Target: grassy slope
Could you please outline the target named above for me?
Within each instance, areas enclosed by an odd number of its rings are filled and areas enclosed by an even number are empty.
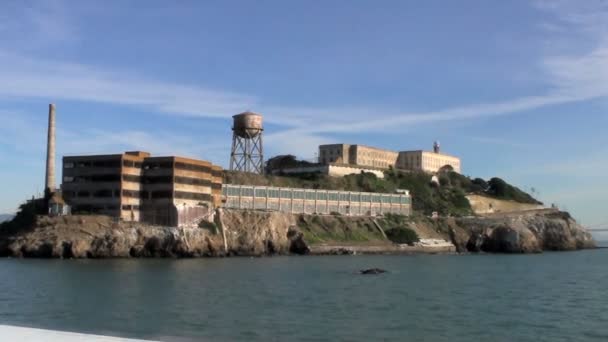
[[[350,244],[354,243],[377,244],[385,244],[387,241],[374,225],[371,218],[359,218],[340,216],[334,216],[298,215],[297,220],[297,225],[299,229],[304,235],[305,241],[310,244],[337,244],[347,242]]]

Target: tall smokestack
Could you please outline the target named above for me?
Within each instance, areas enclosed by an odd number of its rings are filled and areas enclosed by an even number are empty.
[[[47,143],[46,175],[45,180],[45,191],[47,188],[50,192],[54,192],[56,188],[55,173],[55,104],[49,104],[48,130]]]

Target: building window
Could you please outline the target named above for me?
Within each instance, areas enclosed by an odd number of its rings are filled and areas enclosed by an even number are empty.
[[[140,176],[132,175],[123,175],[123,180],[126,182],[140,183],[141,182],[141,178]]]
[[[130,211],[131,210],[136,210],[136,211],[140,210],[140,207],[137,205],[122,205],[122,210]]]
[[[102,198],[109,198],[113,196],[113,191],[111,190],[107,190],[103,189],[105,190],[98,190],[93,193],[93,197]]]
[[[77,193],[77,197],[83,198],[87,198],[90,197],[90,193],[87,191],[80,191]]]

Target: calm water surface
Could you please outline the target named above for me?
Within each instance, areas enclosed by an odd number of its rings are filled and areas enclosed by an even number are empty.
[[[518,256],[491,255],[475,256],[375,256],[246,258],[179,260],[0,260],[0,323],[83,332],[174,341],[225,340],[274,341],[293,340],[338,340],[359,341],[382,340],[411,341],[608,341],[608,249],[591,251]],[[359,268],[383,267],[391,273],[378,276],[363,276],[355,274]]]

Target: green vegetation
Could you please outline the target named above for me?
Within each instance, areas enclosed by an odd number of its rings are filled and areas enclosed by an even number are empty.
[[[281,169],[301,167],[314,165],[315,164],[305,161],[298,160],[294,155],[279,155],[269,159],[266,163],[265,167],[267,172],[270,173],[275,170],[279,170]]]
[[[33,227],[36,221],[36,217],[44,208],[40,207],[44,204],[43,200],[33,200],[22,204],[19,208],[18,212],[12,220],[0,223],[0,235],[6,235],[8,236],[13,235],[21,231],[25,231]]]
[[[538,204],[542,204],[527,193],[524,192],[518,188],[511,185],[507,183],[503,180],[499,178],[492,178],[488,183],[488,188],[486,194],[499,199],[511,200],[522,203]]]
[[[413,229],[405,227],[396,228],[390,229],[385,232],[389,240],[395,243],[400,244],[405,244],[412,245],[420,240],[417,233]]]
[[[384,217],[378,220],[378,223],[385,228],[385,233],[390,241],[395,243],[413,245],[414,243],[419,241],[419,237],[415,230],[408,225],[418,218],[410,217],[403,215],[389,213],[384,215]]]
[[[214,222],[210,222],[205,220],[202,220],[199,224],[199,228],[203,229],[207,229],[209,231],[213,234],[217,234],[219,232],[219,228],[218,227]]]
[[[384,238],[370,219],[362,220],[339,216],[298,215],[297,224],[298,229],[303,233],[305,241],[312,244],[325,243],[335,243],[346,242],[350,243],[357,242],[379,242],[384,241]]]

